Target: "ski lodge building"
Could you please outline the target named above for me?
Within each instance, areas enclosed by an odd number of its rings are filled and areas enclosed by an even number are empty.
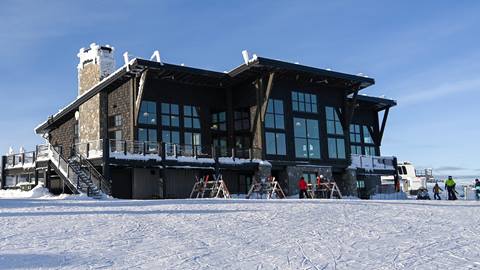
[[[231,193],[245,194],[253,180],[274,175],[287,195],[298,194],[297,181],[302,176],[313,185],[318,175],[337,183],[344,194],[364,196],[373,192],[381,183],[380,176],[396,175],[396,158],[381,156],[381,146],[390,108],[396,105],[395,101],[361,94],[362,90],[374,84],[374,79],[256,56],[251,57],[244,51],[244,63],[228,72],[219,72],[161,62],[157,52],[151,61],[139,58],[130,59],[124,53],[125,65],[116,69],[113,47],[93,44],[78,53],[78,98],[36,127],[35,132],[46,140],[46,145],[38,145],[34,152],[11,153],[1,158],[1,188],[13,187],[22,182],[43,182],[53,192],[74,191],[81,176],[94,179],[88,186],[93,186],[117,198],[188,198],[196,177],[210,174],[221,174]]]

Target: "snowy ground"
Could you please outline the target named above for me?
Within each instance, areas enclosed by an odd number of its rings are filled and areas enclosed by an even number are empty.
[[[466,269],[480,268],[480,203],[473,201],[370,201],[348,200],[173,200],[141,201],[111,200],[98,201],[79,198],[62,200],[44,197],[40,199],[0,199],[0,269],[54,269],[58,268],[75,269],[105,268],[110,269],[363,269]]]

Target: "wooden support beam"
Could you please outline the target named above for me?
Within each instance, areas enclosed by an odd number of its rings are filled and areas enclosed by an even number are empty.
[[[143,71],[140,78],[139,87],[138,93],[135,100],[134,117],[134,123],[136,127],[138,124],[139,110],[140,112],[141,103],[143,96],[145,83],[146,81],[148,70],[147,68],[145,71]]]
[[[385,110],[383,117],[380,131],[379,138],[378,146],[380,146],[382,141],[386,125],[387,120],[388,118],[390,107],[387,107]]]
[[[269,75],[269,77],[266,90],[265,93],[264,101],[263,101],[261,113],[261,122],[264,123],[266,111],[267,110],[268,102],[273,86],[273,81],[275,74],[275,72],[271,72]]]

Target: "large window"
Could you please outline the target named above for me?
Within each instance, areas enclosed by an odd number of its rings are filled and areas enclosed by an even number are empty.
[[[339,135],[343,135],[343,130],[341,122],[336,108],[332,107],[326,107],[326,111],[327,129],[327,133],[330,134]]]
[[[269,155],[286,155],[286,151],[285,134],[283,133],[267,132],[265,133],[266,137],[266,154]]]
[[[269,99],[268,103],[267,110],[265,117],[265,128],[280,129],[284,129],[284,116],[283,101],[281,100],[273,99]]]
[[[362,149],[361,142],[362,144],[361,135],[361,126],[357,124],[351,124],[350,127],[350,134],[351,152],[352,154],[356,154],[361,155],[362,153]]]
[[[285,130],[284,112],[283,101],[276,99],[269,99],[266,112],[265,119],[265,123],[266,155],[286,155],[286,150],[285,135],[284,128]]]
[[[235,131],[248,130],[250,129],[250,115],[248,109],[244,109],[242,110],[238,110],[234,112],[234,125]]]
[[[187,128],[200,129],[200,124],[199,109],[200,108],[192,106],[187,105],[183,106],[184,110],[184,127]]]
[[[201,145],[201,135],[200,133],[190,132],[185,132],[184,135],[185,149],[184,147],[185,154],[189,155],[201,153],[202,152]]]
[[[143,128],[139,128],[138,131],[138,140],[141,141],[156,142],[157,140],[157,130],[155,129]]]
[[[371,127],[363,125],[363,140],[365,152],[365,155],[370,156],[377,156],[375,144],[372,136],[370,131]]]
[[[216,154],[222,157],[228,156],[227,141],[226,137],[221,137],[217,138],[214,138],[213,140],[213,144],[215,148]]]
[[[343,138],[328,138],[328,146],[329,158],[334,159],[344,159],[346,158],[345,149],[345,143]]]
[[[304,112],[317,113],[317,99],[316,95],[292,91],[292,107],[293,111]]]
[[[142,101],[141,105],[140,110],[138,121],[141,124],[146,124],[155,125],[157,124],[156,103],[152,101]]]
[[[226,131],[227,127],[226,122],[226,112],[220,112],[216,113],[212,113],[212,120],[211,118],[212,124],[211,129],[213,130],[222,131]]]
[[[328,153],[330,159],[346,159],[345,142],[343,128],[339,115],[339,109],[332,107],[325,107],[327,128],[328,140]]]
[[[162,126],[169,127],[179,127],[179,106],[176,104],[162,103],[161,106],[161,116]]]
[[[180,144],[180,140],[179,131],[165,130],[163,130],[162,133],[162,140],[164,143],[173,144]]]
[[[295,154],[297,158],[321,159],[320,150],[320,141],[318,121],[312,119],[294,118],[294,124],[295,146]]]

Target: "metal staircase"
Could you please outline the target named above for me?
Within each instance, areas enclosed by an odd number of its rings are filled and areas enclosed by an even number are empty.
[[[111,184],[98,172],[90,161],[79,154],[76,154],[71,158],[67,160],[51,145],[47,145],[49,159],[53,169],[59,176],[73,193],[79,194],[83,193],[92,198],[100,199],[107,195],[111,195]]]

